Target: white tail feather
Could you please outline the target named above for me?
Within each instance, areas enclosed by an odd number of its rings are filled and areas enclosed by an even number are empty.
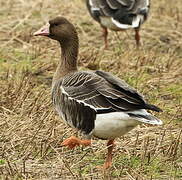
[[[132,25],[127,24],[123,24],[119,22],[112,18],[111,19],[114,24],[119,28],[124,29],[135,28],[139,27],[140,22],[141,18],[139,15],[137,16],[135,16],[137,17],[133,19]]]

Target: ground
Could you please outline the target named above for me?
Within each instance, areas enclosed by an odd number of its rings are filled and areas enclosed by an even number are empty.
[[[171,1],[161,0],[152,0],[150,15],[147,22],[141,27],[142,47],[136,49],[133,30],[124,31],[119,33],[109,32],[109,48],[105,51],[101,28],[89,15],[83,0],[28,0],[10,0],[4,1],[0,0],[0,13],[1,17],[0,30],[0,92],[1,96],[0,105],[0,179],[15,179],[19,180],[26,179],[32,180],[43,179],[97,179],[146,180],[177,180],[182,178],[182,143],[181,139],[182,119],[182,38],[182,1],[176,0]],[[117,139],[112,169],[105,171],[97,167],[103,164],[106,152],[106,141],[94,139],[91,147],[79,148],[71,150],[60,146],[61,142],[67,137],[79,134],[63,123],[55,111],[51,102],[51,80],[60,56],[60,51],[57,42],[41,37],[33,37],[32,33],[41,27],[49,19],[58,15],[65,16],[75,25],[79,34],[80,43],[79,66],[80,70],[89,70],[101,69],[113,73],[126,81],[145,95],[147,100],[163,109],[163,113],[155,113],[165,124],[161,126],[153,126],[143,125],[136,128],[123,137]]]

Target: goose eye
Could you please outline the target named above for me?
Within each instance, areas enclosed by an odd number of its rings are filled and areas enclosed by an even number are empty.
[[[58,26],[60,24],[56,23],[55,22],[54,26]]]

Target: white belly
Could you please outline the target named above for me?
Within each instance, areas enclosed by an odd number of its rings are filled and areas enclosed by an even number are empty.
[[[103,26],[112,30],[118,31],[122,29],[118,27],[112,22],[112,21],[110,17],[101,16],[100,18],[101,22],[101,23]]]
[[[93,135],[99,138],[104,139],[113,139],[117,137],[119,137],[123,135],[131,130],[139,124],[140,124],[140,122],[131,118],[130,116],[123,112],[114,112],[112,113],[102,114],[98,114],[96,117],[95,123],[95,127],[93,131]]]
[[[133,20],[131,25],[127,24],[123,24],[118,21],[117,21],[110,17],[105,16],[101,16],[100,18],[101,24],[105,27],[115,31],[119,31],[124,30],[131,28],[135,28],[139,27],[140,23],[143,23],[144,19],[142,15],[137,15]]]

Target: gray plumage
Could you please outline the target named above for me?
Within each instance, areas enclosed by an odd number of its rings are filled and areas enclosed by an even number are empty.
[[[80,130],[86,134],[89,134],[94,128],[94,123],[97,114],[116,112],[125,112],[132,116],[135,116],[132,112],[138,110],[143,109],[147,109],[157,111],[161,111],[158,107],[146,103],[142,95],[138,93],[135,89],[131,87],[125,82],[108,73],[101,71],[96,71],[94,72],[77,72],[69,74],[60,80],[53,86],[52,95],[53,102],[58,112],[69,125],[76,128]],[[140,114],[136,115],[138,117],[142,116]]]
[[[106,25],[102,24],[101,18],[104,17],[110,17],[117,21],[119,23],[128,25],[132,25],[133,20],[138,16],[140,16],[140,20],[138,24],[137,23],[138,28],[142,22],[143,23],[146,19],[148,15],[150,5],[149,0],[87,0],[87,7],[89,11],[91,16],[103,26],[105,26]]]
[[[91,72],[87,71],[78,71],[77,64],[77,59],[79,44],[77,33],[74,26],[69,21],[63,17],[56,17],[33,34],[36,36],[45,36],[58,41],[60,43],[62,54],[56,71],[53,78],[52,89],[52,97],[53,103],[57,111],[64,121],[71,126],[79,130],[86,135],[86,140],[81,140],[73,136],[63,141],[61,145],[71,148],[81,145],[87,146],[91,144],[91,135],[103,139],[107,139],[109,140],[107,144],[108,148],[108,152],[104,168],[108,168],[111,166],[112,158],[112,151],[114,147],[114,139],[127,133],[139,124],[144,123],[159,125],[163,122],[146,111],[147,110],[161,111],[158,107],[148,104],[144,99],[142,95],[138,93],[135,89],[131,87],[126,83],[118,78],[108,73],[101,71],[95,71]],[[122,1],[122,4],[126,5],[126,1]],[[115,8],[115,4],[109,4],[114,8]],[[111,3],[111,1],[106,1]]]
[[[55,74],[54,73],[52,88],[52,97],[53,103],[57,111],[64,121],[71,126],[80,130],[85,134],[88,135],[92,132],[97,137],[106,139],[115,138],[124,134],[140,123],[159,124],[163,123],[145,110],[161,111],[158,107],[148,104],[144,99],[144,97],[122,80],[106,72],[100,71],[77,71],[78,37],[75,28],[69,21],[62,17],[57,17],[41,28],[41,29],[34,33],[34,35],[43,35],[59,41],[62,51],[62,55]]]
[[[133,28],[135,31],[135,36],[136,44],[138,47],[141,43],[140,42],[140,36],[139,32],[141,24],[143,24],[147,18],[149,13],[150,4],[150,0],[86,0],[87,7],[89,12],[93,19],[97,21],[101,26],[103,30],[103,34],[105,43],[105,48],[109,47],[108,46],[108,42],[107,39],[108,33],[107,29],[113,30],[116,31],[127,30],[125,29]]]

